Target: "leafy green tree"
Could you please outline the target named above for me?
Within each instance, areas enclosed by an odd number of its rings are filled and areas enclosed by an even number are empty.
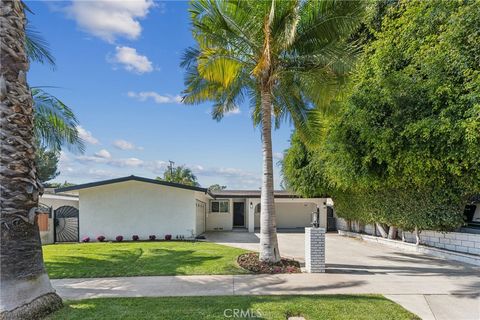
[[[289,120],[299,129],[305,125],[307,113],[313,104],[324,105],[337,94],[338,84],[343,82],[353,60],[355,50],[345,41],[356,28],[363,13],[363,2],[326,0],[320,1],[219,1],[201,0],[190,3],[192,31],[197,46],[186,49],[182,64],[186,69],[186,85],[183,102],[194,104],[213,101],[212,117],[219,121],[227,111],[234,110],[247,99],[252,111],[254,124],[261,127],[263,166],[261,202],[261,218],[260,257],[262,261],[277,262],[280,258],[276,233],[273,188],[272,142],[271,138],[272,120],[277,128],[283,120]]]
[[[59,153],[54,151],[50,151],[41,146],[37,146],[35,157],[36,169],[38,178],[43,184],[48,181],[52,180],[60,174],[57,167],[59,159]]]
[[[155,178],[162,181],[178,183],[186,185],[195,186],[200,186],[195,175],[190,169],[184,166],[174,167],[170,165],[164,173],[163,178],[159,177]]]
[[[214,184],[207,188],[211,191],[217,191],[224,190],[228,187],[224,185]]]
[[[480,191],[480,69],[478,64],[480,11],[477,2],[413,2],[401,1],[398,5],[389,7],[382,20],[380,29],[374,32],[374,39],[366,45],[360,62],[352,78],[352,84],[339,114],[332,118],[320,141],[301,155],[296,153],[299,149],[294,139],[291,149],[287,152],[284,173],[289,184],[302,193],[305,188],[303,180],[315,179],[308,171],[311,166],[315,175],[322,177],[318,189],[327,188],[333,196],[338,213],[346,218],[379,223],[410,230],[415,229],[434,229],[449,230],[462,224],[463,209],[468,197]],[[296,171],[305,174],[306,178],[295,176]]]

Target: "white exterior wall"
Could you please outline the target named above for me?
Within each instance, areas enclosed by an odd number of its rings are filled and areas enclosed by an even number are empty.
[[[140,239],[148,239],[148,235],[155,235],[161,239],[167,234],[171,234],[174,238],[178,235],[189,237],[195,232],[196,224],[195,215],[196,211],[195,200],[195,191],[135,181],[127,181],[118,183],[79,190],[80,202],[80,239],[88,236],[94,241],[98,235],[103,235],[109,240],[113,240],[117,235],[122,235],[125,240],[130,240],[133,235],[139,235]]]
[[[211,211],[210,198],[207,202],[207,231],[231,231],[233,228],[233,199],[229,199],[229,213],[212,213]],[[221,198],[215,200],[226,200]]]

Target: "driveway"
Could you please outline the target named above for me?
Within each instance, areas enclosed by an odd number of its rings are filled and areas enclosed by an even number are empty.
[[[424,319],[454,319],[458,320],[467,319],[480,319],[480,268],[473,266],[417,253],[405,252],[379,244],[340,236],[335,233],[328,233],[326,237],[326,276],[330,285],[324,287],[323,293],[333,293],[329,288],[340,289],[344,293],[379,293],[395,301]],[[206,234],[207,240],[221,244],[258,251],[259,234],[255,234],[239,232],[214,232]],[[304,263],[304,233],[294,233],[282,232],[278,234],[279,248],[282,256],[293,258]],[[281,289],[270,286],[273,291]],[[327,279],[322,277],[316,279]]]

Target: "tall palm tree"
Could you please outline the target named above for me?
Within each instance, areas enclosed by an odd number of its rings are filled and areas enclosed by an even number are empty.
[[[1,150],[0,183],[1,187],[0,202],[0,247],[1,284],[0,297],[0,319],[36,319],[62,306],[62,301],[52,288],[44,266],[39,233],[36,223],[36,214],[38,210],[38,197],[43,188],[37,178],[34,161],[35,155],[33,109],[33,100],[26,79],[29,63],[25,50],[25,23],[24,4],[19,1],[0,0],[1,14],[0,38],[2,39],[0,47],[0,124]]]
[[[277,240],[273,190],[272,141],[271,137],[272,119],[277,128],[282,120],[289,119],[298,129],[305,126],[307,113],[315,105],[325,105],[330,101],[351,65],[355,51],[345,39],[354,31],[360,20],[363,12],[361,3],[356,1],[308,0],[257,1],[251,0],[238,1],[202,0],[191,2],[190,8],[193,36],[197,45],[186,50],[181,64],[186,70],[186,86],[183,99],[185,103],[196,104],[213,100],[212,117],[219,121],[226,112],[236,109],[246,98],[251,106],[254,124],[261,126],[263,161],[263,170],[261,196],[261,248],[260,257],[261,261],[278,262],[280,257]]]

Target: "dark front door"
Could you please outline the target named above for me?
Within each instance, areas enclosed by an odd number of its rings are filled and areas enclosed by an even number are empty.
[[[234,202],[233,207],[233,226],[236,227],[244,227],[245,225],[244,203],[242,202]]]

